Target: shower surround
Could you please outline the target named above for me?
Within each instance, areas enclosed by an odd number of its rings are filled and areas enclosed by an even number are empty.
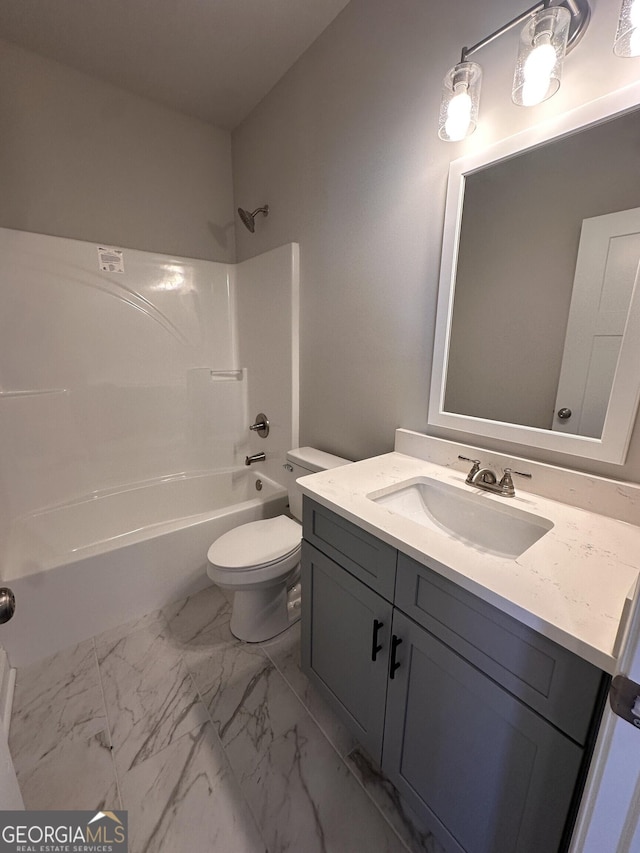
[[[285,451],[297,443],[298,246],[290,244],[238,265],[182,258],[21,232],[0,228],[0,580],[16,591],[17,613],[2,633],[12,665],[24,664],[96,632],[119,623],[204,586],[206,554],[197,535],[220,534],[198,524],[212,515],[227,517],[220,532],[240,522],[226,508],[253,503],[257,518],[281,511],[284,495],[278,484]],[[247,428],[256,411],[267,411],[273,426],[267,442],[250,433]],[[243,464],[245,454],[265,449],[268,461],[250,476]],[[173,550],[158,539],[171,531],[184,544]],[[267,475],[266,501],[255,490],[255,478]],[[135,545],[134,555],[126,559],[120,545]],[[164,551],[171,565],[158,566]]]

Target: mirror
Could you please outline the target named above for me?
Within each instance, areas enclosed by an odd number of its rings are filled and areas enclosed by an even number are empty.
[[[610,462],[624,462],[640,395],[640,263],[640,111],[637,107],[639,87],[634,86],[574,111],[551,125],[524,132],[482,153],[450,164],[429,418],[429,424]]]

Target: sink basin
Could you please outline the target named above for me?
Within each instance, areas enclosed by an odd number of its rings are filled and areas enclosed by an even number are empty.
[[[506,504],[499,504],[480,495],[424,477],[399,483],[390,488],[368,495],[369,499],[393,512],[440,533],[444,531],[459,541],[480,551],[502,557],[515,559],[553,528],[553,523],[547,519]]]

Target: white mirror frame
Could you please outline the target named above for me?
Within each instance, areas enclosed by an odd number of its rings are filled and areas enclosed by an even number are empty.
[[[440,276],[428,421],[430,425],[601,461],[624,464],[640,398],[640,287],[635,287],[601,438],[593,438],[452,413],[444,411],[444,402],[460,233],[466,176],[498,161],[636,108],[640,108],[640,84],[633,84],[573,110],[550,121],[512,136],[476,154],[451,162],[447,190],[441,268]]]

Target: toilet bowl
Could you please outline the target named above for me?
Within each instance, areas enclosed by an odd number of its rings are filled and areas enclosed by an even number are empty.
[[[274,636],[287,628],[291,621],[287,600],[288,589],[294,585],[299,575],[302,529],[300,524],[287,516],[282,515],[275,518],[256,521],[234,528],[213,543],[208,552],[208,576],[220,587],[235,591],[230,628],[235,637],[246,641],[258,642]]]
[[[234,592],[230,630],[236,638],[249,642],[260,642],[276,636],[300,618],[300,559],[302,535],[302,494],[296,482],[300,476],[347,464],[349,460],[307,447],[289,451],[285,468],[287,474],[290,508],[293,517],[282,515],[241,525],[229,531],[213,542],[208,551],[208,576],[216,585]]]

